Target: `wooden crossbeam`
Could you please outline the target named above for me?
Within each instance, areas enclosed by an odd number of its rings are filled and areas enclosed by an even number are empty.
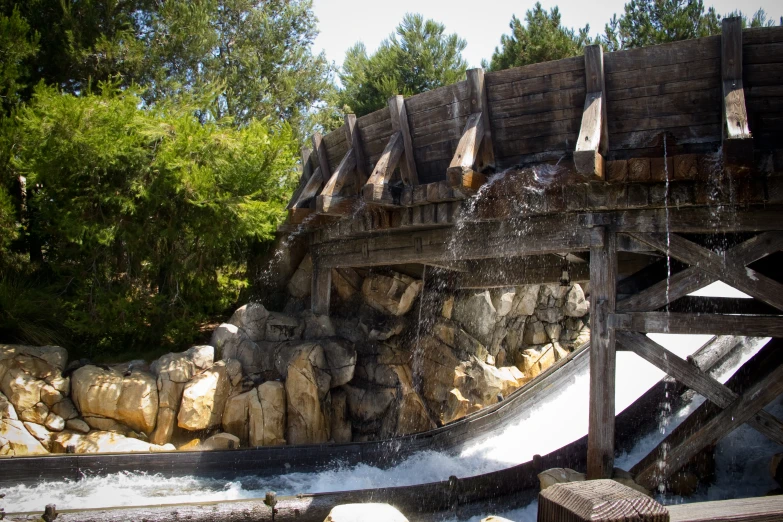
[[[397,202],[399,195],[395,198],[395,194],[389,184],[404,152],[404,146],[402,133],[398,131],[393,133],[385,147],[383,152],[367,182],[362,189],[363,198],[368,203],[380,206],[386,206],[390,207],[397,206]]]
[[[485,115],[481,111],[469,116],[457,147],[447,171],[448,183],[458,191],[468,195],[474,194],[487,179],[477,171],[476,162],[483,139],[485,130]]]
[[[494,259],[475,262],[470,262],[466,271],[457,278],[456,289],[475,289],[500,288],[533,284],[548,284],[560,282],[562,271],[562,259],[551,254],[550,256],[533,256],[518,258]],[[591,275],[588,263],[570,264],[569,271],[571,283],[588,282]]]
[[[703,396],[721,408],[726,408],[740,396],[694,365],[687,362],[643,334],[620,331],[616,331],[616,337],[617,343],[632,351],[680,382]],[[753,418],[749,419],[748,424],[762,433],[778,444],[783,445],[783,424],[771,414],[761,409],[759,413],[760,420]]]
[[[783,392],[783,364],[774,370],[766,377],[754,385],[733,402],[682,442],[669,448],[665,455],[658,461],[641,470],[635,477],[637,483],[649,489],[654,489],[683,466],[697,454],[709,445],[720,439],[741,425],[748,421],[763,408]]]
[[[609,318],[615,309],[617,272],[616,233],[601,227],[598,231],[602,238],[602,245],[590,248],[590,310],[591,345],[590,354],[590,383],[589,422],[587,464],[587,479],[611,478],[614,460],[615,394],[615,369],[616,365],[615,332],[609,325]]]
[[[716,219],[713,208],[685,208],[651,209],[589,214],[585,216],[585,226],[599,226],[612,224],[620,232],[675,233],[701,233],[762,232],[774,230],[783,230],[783,213],[780,208],[767,205],[765,208],[738,209],[732,214],[731,219]]]
[[[597,179],[604,179],[604,156],[608,148],[608,132],[606,95],[604,77],[603,52],[601,45],[590,45],[585,48],[585,63],[586,95],[580,130],[574,153],[574,164],[578,173]]]
[[[404,97],[400,95],[389,97],[388,104],[390,111],[392,127],[394,131],[400,131],[403,140],[404,154],[400,167],[401,177],[405,185],[418,185],[419,183],[417,168],[414,156],[413,145],[405,103]]]
[[[672,256],[690,265],[697,266],[705,272],[737,289],[765,302],[779,310],[783,310],[783,285],[741,264],[737,264],[716,253],[682,237],[676,234],[671,234],[667,236],[660,234],[653,234],[631,233],[636,239],[647,244],[664,253],[668,253]]]
[[[628,312],[633,311],[650,311],[660,308],[720,279],[715,277],[695,265],[654,284],[635,295],[619,302],[617,306],[618,311]],[[736,266],[743,267],[771,254],[783,249],[783,233],[777,232],[766,232],[728,250],[724,255],[724,259]]]
[[[612,326],[619,330],[654,333],[693,334],[738,335],[761,337],[783,337],[783,316],[751,316],[716,314],[705,314],[662,312],[632,312],[614,314],[610,319]]]
[[[742,44],[742,22],[741,17],[731,17],[722,19],[721,57],[722,87],[723,100],[722,107],[723,120],[722,125],[722,147],[725,167],[734,173],[739,173],[749,171],[753,161],[753,143],[749,127],[743,87]]]

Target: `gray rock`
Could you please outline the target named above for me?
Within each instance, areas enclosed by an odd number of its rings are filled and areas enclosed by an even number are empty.
[[[303,298],[309,296],[311,292],[312,277],[313,267],[311,255],[308,253],[302,261],[287,284],[287,288],[290,294],[297,298]]]
[[[535,311],[541,286],[542,285],[525,285],[527,286],[518,287],[517,289],[509,316],[512,317],[527,316],[532,315]]]
[[[564,310],[566,316],[571,317],[583,317],[589,310],[589,301],[586,300],[584,292],[579,284],[574,284],[571,288],[567,295]]]
[[[525,327],[523,338],[523,343],[526,345],[537,345],[546,343],[549,340],[543,323],[539,321],[528,321]]]
[[[228,323],[236,326],[242,329],[251,341],[256,342],[264,340],[266,333],[266,322],[270,314],[262,304],[258,303],[249,303],[236,310],[228,322]]]

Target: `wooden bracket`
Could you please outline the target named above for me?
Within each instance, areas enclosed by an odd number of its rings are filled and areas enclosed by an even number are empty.
[[[489,120],[489,110],[488,95],[485,83],[485,71],[481,68],[466,70],[466,75],[469,92],[471,108],[471,114],[481,112],[484,116],[484,133],[482,142],[479,149],[475,167],[477,171],[482,172],[486,169],[495,167],[495,156],[491,128]]]
[[[577,172],[595,179],[604,180],[604,156],[608,148],[608,133],[606,99],[603,58],[603,51],[601,45],[597,44],[585,47],[585,60],[586,96],[580,130],[574,153],[574,161]]]
[[[302,171],[300,177],[299,184],[297,188],[294,192],[287,206],[287,209],[293,209],[313,172],[313,165],[311,160],[312,150],[306,147],[301,147],[301,157]]]
[[[366,179],[365,161],[356,124],[356,115],[350,114],[345,117],[345,126],[348,142],[351,146],[346,153],[316,200],[316,209],[319,214],[340,216],[350,214],[357,200],[356,194],[360,192]]]
[[[474,169],[479,150],[485,133],[485,119],[482,111],[469,116],[458,145],[447,172],[447,177],[450,185],[463,194],[470,195],[475,193],[486,180],[485,176]]]
[[[388,102],[393,130],[401,132],[404,149],[404,156],[400,166],[402,180],[405,185],[418,185],[419,183],[417,168],[413,151],[413,147],[409,123],[405,106],[405,101],[403,95],[397,95],[389,98]]]
[[[745,173],[750,170],[753,160],[753,143],[748,123],[743,84],[742,47],[742,22],[740,17],[731,17],[722,19],[721,61],[723,102],[722,107],[722,146],[724,165],[733,173]]]
[[[399,199],[399,194],[395,194],[389,183],[399,163],[404,151],[403,137],[401,132],[397,131],[392,134],[383,152],[367,182],[362,189],[362,194],[365,201],[369,204],[392,207],[397,206]]]
[[[364,152],[359,131],[356,125],[356,116],[353,114],[347,114],[345,117],[345,125],[346,137],[351,149],[353,149],[356,165],[356,177],[355,192],[359,195],[368,178],[366,158]]]

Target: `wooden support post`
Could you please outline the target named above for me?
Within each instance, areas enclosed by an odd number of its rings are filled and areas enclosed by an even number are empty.
[[[368,203],[381,206],[397,206],[399,195],[395,198],[395,195],[390,187],[389,183],[404,151],[404,145],[401,131],[396,131],[390,138],[383,152],[366,184],[362,190],[364,200]]]
[[[350,213],[356,198],[355,196],[348,197],[342,194],[344,187],[350,183],[351,175],[355,173],[356,165],[356,158],[354,149],[350,148],[346,153],[325,185],[321,193],[316,199],[316,209],[319,214],[332,215],[345,215]]]
[[[462,194],[469,195],[474,194],[486,180],[485,176],[478,172],[475,166],[478,154],[483,138],[485,130],[484,113],[473,113],[468,119],[458,145],[447,171],[448,183]]]
[[[588,479],[611,478],[614,460],[615,384],[615,372],[616,360],[614,331],[609,324],[609,316],[614,313],[616,296],[617,263],[616,248],[616,232],[601,227],[600,233],[603,237],[602,246],[591,247],[590,264],[591,309],[590,391],[587,475]]]
[[[666,508],[653,499],[638,491],[612,480],[592,480],[594,481],[562,483],[552,485],[540,493],[538,504],[538,522],[621,521],[634,522],[669,522],[669,516]]]
[[[597,44],[585,47],[584,55],[585,59],[586,96],[580,130],[574,154],[574,162],[578,173],[597,179],[604,179],[604,156],[608,148],[608,132],[606,98],[602,45]]]
[[[298,201],[302,191],[306,185],[313,173],[313,167],[311,159],[312,150],[306,147],[301,147],[301,158],[302,170],[298,187],[294,192],[286,209],[292,209]]]
[[[414,157],[412,140],[407,113],[405,106],[405,101],[403,95],[397,95],[389,98],[388,102],[393,130],[400,131],[403,140],[404,150],[404,157],[400,166],[400,170],[402,178],[404,184],[414,186],[419,184],[416,162]]]
[[[470,95],[471,113],[475,113],[480,112],[484,114],[484,134],[475,166],[477,172],[482,172],[487,168],[495,168],[495,163],[494,144],[493,146],[491,127],[489,119],[489,107],[487,90],[485,84],[485,74],[482,68],[471,69],[466,71],[467,82]]]
[[[361,141],[361,137],[356,124],[356,116],[353,114],[347,114],[345,117],[345,127],[347,140],[354,154],[356,165],[356,185],[355,189],[357,194],[360,194],[368,178],[366,159]]]
[[[319,315],[329,315],[331,287],[331,268],[326,267],[315,258],[313,261],[312,286],[311,293],[311,309],[314,314]]]
[[[331,169],[328,158],[326,147],[323,141],[323,137],[320,132],[316,132],[312,137],[313,150],[315,154],[315,157],[321,170],[324,181],[329,180],[331,176]]]
[[[723,116],[722,133],[722,142],[724,165],[733,173],[743,173],[749,171],[753,161],[753,143],[749,127],[743,87],[742,46],[742,22],[740,17],[731,17],[722,19],[722,44],[721,48],[722,92],[723,96],[722,111]]]

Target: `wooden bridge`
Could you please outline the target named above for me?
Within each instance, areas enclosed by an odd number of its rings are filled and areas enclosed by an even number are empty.
[[[304,150],[302,180],[289,206],[289,219],[280,232],[307,231],[313,260],[312,310],[328,315],[333,268],[407,264],[430,265],[453,271],[458,288],[483,288],[559,281],[565,268],[572,280],[590,281],[591,397],[587,472],[590,478],[608,478],[613,470],[615,349],[630,349],[709,399],[719,408],[711,419],[673,443],[660,468],[652,463],[634,471],[641,484],[653,488],[705,447],[745,422],[783,445],[783,424],[761,409],[783,392],[783,367],[777,368],[740,396],[643,335],[648,332],[783,336],[783,288],[779,264],[783,233],[783,28],[741,29],[739,18],[724,19],[722,35],[603,55],[600,45],[587,47],[583,56],[490,73],[470,69],[465,81],[408,98],[392,96],[386,108],[359,118],[349,114],[340,130],[312,137],[313,151]],[[754,299],[700,298],[687,295],[718,279],[744,292]]]

